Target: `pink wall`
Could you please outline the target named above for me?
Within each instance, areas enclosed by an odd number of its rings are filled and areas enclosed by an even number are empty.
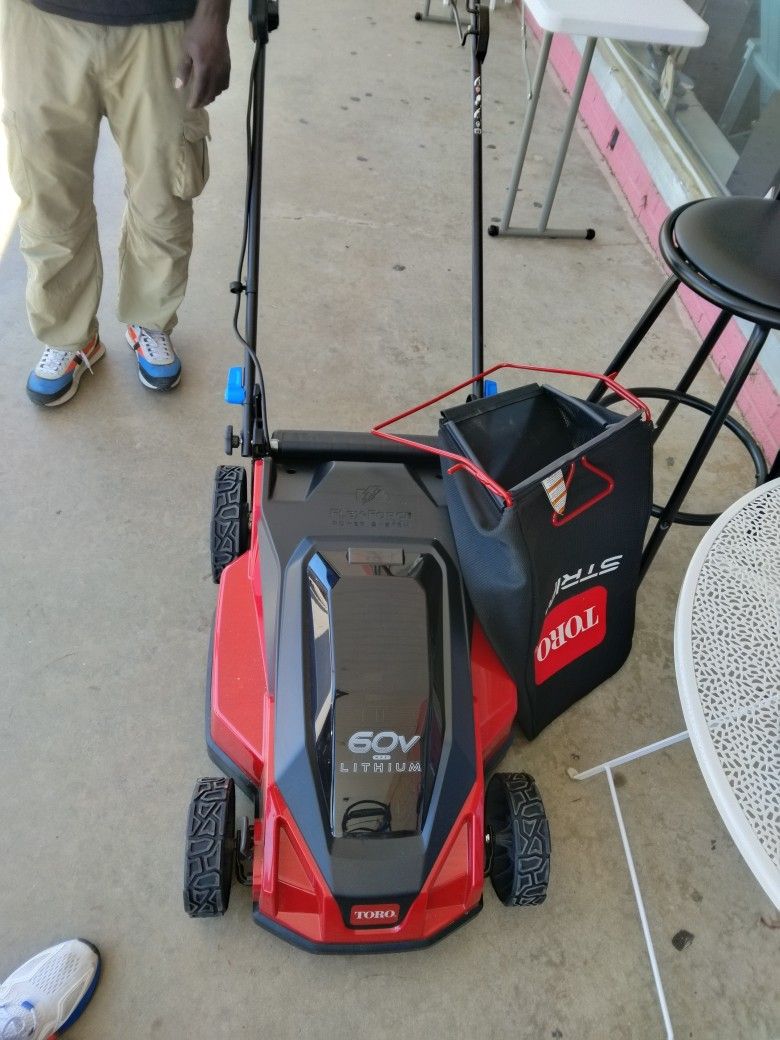
[[[580,107],[580,113],[621,187],[632,209],[656,251],[660,227],[669,212],[629,135],[612,110],[593,75],[589,75]],[[759,368],[754,368],[738,400],[742,412],[771,462],[780,448],[780,398],[768,376]],[[549,62],[568,91],[573,87],[580,62],[581,55],[568,36],[555,34]],[[714,362],[724,379],[730,374],[745,344],[745,338],[736,324],[731,321],[713,354]],[[688,290],[683,288],[680,295],[697,328],[704,335],[718,310]],[[528,23],[538,36],[542,34],[528,11]],[[613,150],[608,147],[616,129],[620,132]]]

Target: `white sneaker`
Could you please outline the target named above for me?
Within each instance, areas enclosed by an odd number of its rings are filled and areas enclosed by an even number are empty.
[[[79,351],[69,351],[46,346],[36,368],[30,372],[26,387],[29,398],[36,404],[50,407],[62,405],[76,394],[81,377],[86,369],[91,371],[93,365],[105,355],[105,348],[97,334]]]
[[[173,389],[181,380],[181,363],[174,350],[169,333],[143,327],[137,324],[128,325],[126,337],[128,344],[135,351],[139,378],[143,385],[151,389],[165,391]]]
[[[0,1040],[55,1040],[79,1018],[92,997],[100,976],[100,956],[96,947],[84,940],[77,939],[64,942],[41,952],[22,965],[0,985]]]

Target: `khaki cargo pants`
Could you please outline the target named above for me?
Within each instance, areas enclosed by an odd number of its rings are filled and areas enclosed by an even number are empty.
[[[25,0],[0,0],[2,19],[0,34],[10,177],[20,200],[19,221],[22,249],[28,268],[27,307],[33,332],[44,344],[77,350],[97,329],[97,310],[102,286],[102,268],[93,195],[93,172],[100,120],[105,116],[124,161],[126,207],[121,238],[118,311],[120,321],[168,331],[176,324],[178,308],[185,293],[193,233],[192,199],[201,193],[208,176],[208,117],[205,111],[186,109],[186,91],[175,91],[173,81],[180,58],[183,21],[126,27],[95,25],[41,12]]]

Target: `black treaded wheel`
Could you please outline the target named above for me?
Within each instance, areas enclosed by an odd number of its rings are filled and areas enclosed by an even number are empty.
[[[223,569],[248,549],[249,540],[249,512],[246,469],[242,466],[218,466],[215,477],[210,539],[212,574],[214,582],[218,584]]]
[[[235,848],[235,788],[233,779],[222,778],[202,778],[196,783],[190,805],[187,822],[183,894],[185,910],[190,917],[222,916],[228,908],[234,868]]]
[[[551,846],[549,827],[542,800],[533,777],[525,773],[495,773],[488,784],[485,799],[485,821],[492,852],[489,871],[492,884],[499,899],[507,906],[524,906],[540,904],[545,901],[549,879]]]

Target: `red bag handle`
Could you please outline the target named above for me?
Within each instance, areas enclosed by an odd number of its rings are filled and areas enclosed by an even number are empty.
[[[649,407],[627,389],[617,383],[612,375],[597,374],[583,371],[501,362],[428,400],[374,426],[370,433],[384,439],[452,460],[454,464],[447,472],[451,474],[459,470],[465,470],[510,507],[513,503],[510,493],[481,468],[465,456],[429,445],[424,445],[412,439],[386,432],[387,427],[431,406],[501,369],[510,369],[589,378],[602,382],[611,390],[643,413],[646,421],[652,421]],[[568,519],[572,519],[611,492],[614,482],[606,474],[596,471],[613,484],[610,488],[569,515]]]
[[[594,465],[583,455],[580,460],[582,465],[591,472],[605,480],[605,488],[586,502],[565,515],[561,516],[554,510],[551,518],[553,526],[560,527],[565,525],[608,496],[614,490],[615,482],[611,476]],[[567,491],[573,479],[576,464],[572,462],[565,481]]]

